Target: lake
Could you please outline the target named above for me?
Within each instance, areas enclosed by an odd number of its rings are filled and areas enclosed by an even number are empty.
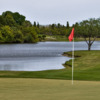
[[[0,47],[0,70],[5,71],[36,71],[49,70],[53,70],[62,69],[65,67],[62,64],[71,59],[71,58],[63,56],[62,57],[63,52],[70,51],[72,50],[72,42],[38,42],[40,43],[32,44],[1,44]],[[84,42],[75,42],[75,50],[87,50],[88,47],[87,46],[86,42],[82,41]],[[92,50],[100,50],[100,43],[99,41],[97,42],[98,41],[94,42],[93,47],[92,45]]]

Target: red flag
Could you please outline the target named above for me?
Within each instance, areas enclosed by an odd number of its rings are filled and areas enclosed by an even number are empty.
[[[68,38],[70,42],[71,40],[72,42],[74,35],[74,28],[73,28],[71,33]]]

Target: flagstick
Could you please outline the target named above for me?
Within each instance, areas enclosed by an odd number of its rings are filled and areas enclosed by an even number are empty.
[[[74,78],[73,80],[74,74],[74,28],[73,28],[71,33],[68,38],[70,42],[71,41],[73,40],[72,47],[72,84],[73,86],[73,82]]]
[[[74,37],[73,39],[73,44],[72,57],[72,84],[73,86],[73,82],[74,70]]]

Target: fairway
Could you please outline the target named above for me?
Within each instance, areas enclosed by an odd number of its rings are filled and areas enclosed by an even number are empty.
[[[74,81],[74,85],[72,85],[70,80],[60,80],[44,79],[32,79],[26,78],[28,79],[22,78],[1,78],[0,81],[0,100],[100,100],[100,82],[90,81]]]

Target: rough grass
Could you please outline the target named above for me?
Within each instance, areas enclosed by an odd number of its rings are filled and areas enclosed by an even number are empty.
[[[81,57],[77,57],[75,58],[74,69],[74,80],[80,80],[95,81],[100,81],[100,51],[75,51],[75,56],[79,56]],[[22,72],[6,71],[0,71],[0,77],[3,78],[36,78],[51,79],[58,79],[71,80],[72,78],[71,79],[72,75],[71,77],[72,73],[70,65],[71,67],[71,61],[67,62],[66,62],[64,66],[65,66],[65,69],[57,70],[40,71],[34,72]],[[67,52],[69,53],[65,53],[65,55],[71,55],[71,52]]]
[[[55,36],[48,36],[47,34],[45,41],[69,41],[68,38],[69,37],[64,36],[60,36],[62,35],[58,36],[59,35]],[[84,38],[77,38],[75,37],[74,41],[85,41]],[[96,41],[100,41],[100,38],[97,38]],[[88,38],[87,39],[88,41]],[[93,39],[92,38],[92,40],[93,40]]]
[[[14,78],[4,78],[0,79],[0,100],[100,100],[100,82],[80,81],[74,81],[74,85],[72,85],[70,80],[59,80],[43,79],[32,79]]]

